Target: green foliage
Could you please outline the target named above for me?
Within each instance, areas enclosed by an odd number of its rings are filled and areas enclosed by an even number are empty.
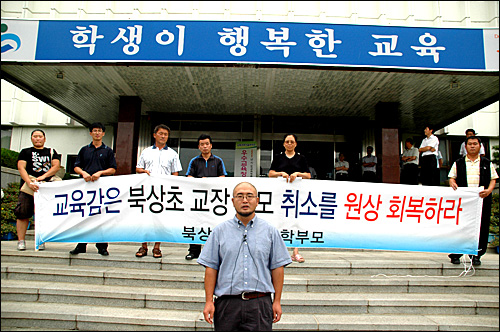
[[[19,153],[8,149],[2,148],[1,149],[1,166],[8,167],[8,168],[17,169],[17,161],[19,154]]]
[[[498,175],[499,174],[500,176],[499,170],[500,162],[499,146],[497,145],[492,147],[493,151],[493,157],[491,161],[496,165],[496,170]]]
[[[1,202],[1,234],[2,236],[10,232],[12,232],[17,235],[15,224],[17,219],[14,214],[14,210],[17,204],[17,199],[20,187],[19,182],[15,182],[7,185],[7,187],[2,189],[4,193],[4,197]],[[3,148],[2,151],[3,154]]]
[[[4,197],[1,201],[1,234],[2,236],[12,231],[17,237],[16,223],[17,219],[14,213],[14,210],[17,205],[18,198],[20,186],[20,183],[16,181],[7,185],[7,187],[3,187]],[[34,227],[34,218],[30,217],[31,227]]]
[[[499,244],[499,194],[492,194],[492,206],[490,222],[490,231],[489,229],[490,234],[495,234],[495,238],[491,243],[490,241],[490,246],[498,246]]]

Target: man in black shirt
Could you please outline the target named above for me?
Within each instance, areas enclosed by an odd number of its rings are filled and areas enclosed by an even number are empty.
[[[74,171],[78,174],[87,182],[91,181],[92,182],[96,181],[102,176],[109,176],[115,174],[117,166],[113,150],[102,142],[102,140],[105,134],[105,126],[101,123],[97,122],[89,126],[90,135],[92,138],[92,142],[88,145],[81,148],[77,157],[75,164]],[[87,243],[79,243],[73,251],[72,249],[69,253],[74,255],[86,252]],[[99,254],[106,256],[110,253],[107,251],[108,243],[95,243]]]
[[[225,177],[227,174],[223,161],[220,157],[216,156],[211,153],[212,147],[212,141],[210,135],[203,134],[198,137],[198,147],[201,152],[201,154],[195,157],[190,161],[186,174],[189,177],[203,178],[204,177]],[[201,245],[197,244],[190,244],[188,255],[185,256],[185,259],[190,260],[198,258],[201,252]]]
[[[31,191],[36,192],[39,188],[37,181],[49,181],[57,172],[60,168],[60,162],[61,156],[53,149],[44,147],[46,140],[45,133],[40,129],[34,129],[31,134],[31,139],[33,147],[22,149],[19,155],[17,164],[20,175],[21,175],[20,188],[26,183]],[[26,250],[25,235],[28,227],[29,219],[34,215],[34,200],[33,195],[20,191],[18,198],[18,203],[14,211],[17,219],[16,225],[18,238],[18,250]],[[43,243],[39,245],[39,250],[44,250],[45,246]]]

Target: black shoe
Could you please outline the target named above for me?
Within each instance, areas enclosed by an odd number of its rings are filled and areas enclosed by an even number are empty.
[[[460,264],[460,258],[451,258],[451,263],[454,264]]]
[[[199,257],[199,254],[189,253],[189,254],[185,256],[186,261],[187,260],[190,260],[195,259]]]
[[[80,253],[86,253],[86,247],[81,247],[77,246],[77,247],[69,252],[72,255],[76,255]]]
[[[476,256],[474,256],[472,260],[472,265],[478,266],[481,265],[480,257]]]
[[[98,253],[103,256],[108,256],[109,254],[110,253],[106,250],[108,249],[98,249]]]

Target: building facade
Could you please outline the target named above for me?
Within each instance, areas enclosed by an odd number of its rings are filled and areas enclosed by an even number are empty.
[[[172,105],[166,112],[157,110],[154,102],[142,100],[137,127],[134,131],[136,156],[152,142],[151,130],[156,124],[165,123],[172,129],[169,145],[178,151],[185,169],[191,157],[197,154],[196,138],[207,131],[214,139],[214,153],[224,159],[230,174],[234,168],[235,141],[254,141],[258,143],[257,163],[258,175],[265,176],[269,169],[273,155],[282,150],[282,136],[291,131],[299,136],[298,151],[305,155],[318,178],[328,179],[333,177],[335,162],[339,152],[343,152],[351,164],[353,181],[360,178],[360,160],[369,145],[374,146],[376,155],[382,160],[387,159],[382,152],[383,139],[374,119],[366,121],[361,109],[359,118],[330,117],[328,108],[303,117],[299,110],[290,115],[271,102],[279,103],[293,109],[295,100],[277,99],[269,92],[279,84],[302,100],[315,93],[332,93],[323,91],[321,83],[304,88],[314,78],[319,77],[317,81],[335,79],[337,72],[301,70],[302,80],[291,74],[294,68],[284,67],[233,66],[221,75],[218,69],[200,63],[199,67],[182,67],[189,80],[190,94],[183,97],[171,94],[168,99],[157,93],[157,102]],[[239,2],[235,1],[123,2],[84,1],[80,2],[4,1],[2,5],[2,18],[57,20],[135,20],[293,22],[412,27],[463,28],[498,28],[498,2],[492,1],[481,2],[469,1],[450,2],[442,1],[399,1],[395,2],[377,1],[317,1],[307,2],[293,1],[271,2],[261,1]],[[32,128],[41,126],[47,130],[47,144],[63,152],[63,164],[71,170],[71,163],[79,148],[89,141],[88,132],[80,119],[60,113],[58,109],[43,103],[22,90],[2,80],[2,147],[9,145],[11,149],[18,150],[30,144],[28,135]],[[241,76],[242,80],[253,81],[250,87],[225,86],[222,95],[231,96],[232,103],[226,103],[227,108],[239,109],[237,112],[217,111],[217,107],[204,111],[203,107],[216,102],[217,94],[204,92],[198,81],[209,80],[211,75]],[[486,110],[469,115],[475,120],[472,125],[486,140],[488,147],[498,144],[498,102]],[[460,123],[446,126],[437,132],[444,143],[439,147],[449,166],[457,140],[461,140],[470,118],[466,118]],[[105,142],[120,152],[119,121],[104,121],[108,128]],[[396,133],[398,154],[406,137],[414,137],[417,142],[423,138],[423,133],[414,129],[401,129]],[[360,77],[360,89],[352,96],[368,99],[376,96],[378,88],[364,83]],[[194,112],[180,112],[175,108],[191,96],[200,100],[200,107]],[[137,89],[129,83],[125,95],[138,96]],[[350,106],[366,107],[357,99],[343,101]],[[374,84],[391,80],[384,76],[369,78]],[[381,101],[391,103],[393,99],[383,97]],[[269,100],[267,104],[259,105],[261,99]],[[174,79],[181,74],[172,70]],[[146,66],[138,69],[146,72]],[[66,77],[71,74],[67,68]],[[107,68],[106,74],[113,74]]]

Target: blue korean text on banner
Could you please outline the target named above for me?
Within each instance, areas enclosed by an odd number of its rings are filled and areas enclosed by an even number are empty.
[[[40,190],[35,194],[36,220],[35,238],[36,246],[45,242],[142,242],[204,243],[214,228],[220,223],[233,217],[235,212],[232,202],[233,189],[239,182],[248,181],[257,188],[260,200],[255,213],[276,226],[287,246],[300,247],[370,249],[473,254],[477,253],[482,204],[479,194],[480,188],[460,188],[455,191],[449,187],[428,187],[388,184],[299,179],[289,184],[282,178],[251,178],[247,180],[235,177],[227,178],[188,178],[172,176],[149,176],[141,174],[106,177],[88,183],[81,179],[40,184]]]

